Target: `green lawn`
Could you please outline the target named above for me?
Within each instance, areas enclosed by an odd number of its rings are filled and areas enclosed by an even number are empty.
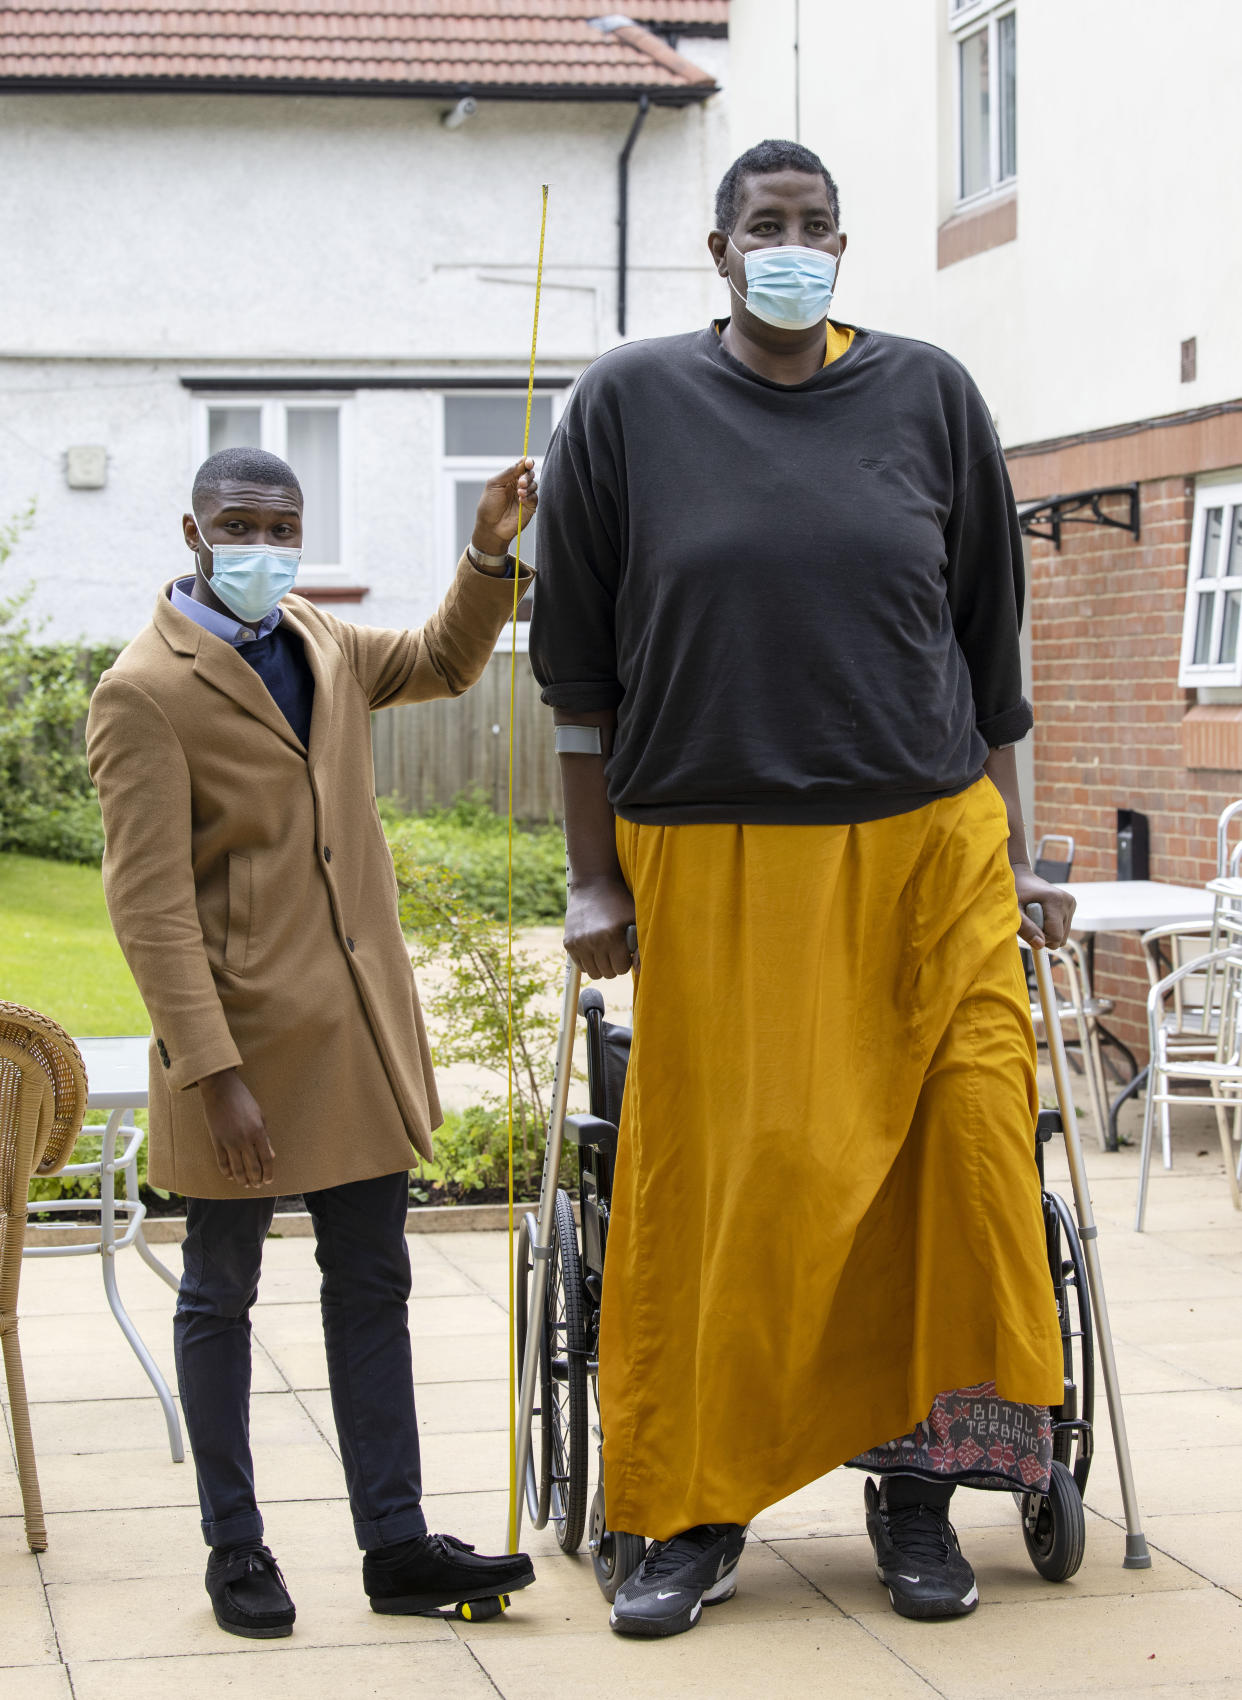
[[[13,853],[0,853],[0,999],[23,1004],[49,1015],[75,1036],[147,1033],[151,1025],[112,932],[103,898],[101,876],[98,868],[50,861]]]

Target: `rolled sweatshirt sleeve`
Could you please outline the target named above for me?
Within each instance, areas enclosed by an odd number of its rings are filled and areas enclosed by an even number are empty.
[[[529,637],[529,657],[545,703],[574,714],[616,708],[626,693],[617,672],[616,607],[622,557],[621,510],[610,456],[604,446],[590,450],[584,437],[575,434],[573,405],[549,447],[540,481],[538,577]]]
[[[1019,742],[1030,731],[1035,717],[1023,693],[1019,640],[1025,593],[1024,559],[1017,511],[1002,452],[993,435],[993,446],[969,467],[958,490],[946,532],[948,599],[955,635],[969,671],[979,733],[991,748]]]

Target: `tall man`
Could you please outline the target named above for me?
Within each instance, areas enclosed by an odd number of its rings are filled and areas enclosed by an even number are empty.
[[[965,370],[941,350],[827,316],[845,245],[836,184],[818,157],[796,143],[768,140],[737,159],[721,181],[708,250],[729,295],[729,316],[693,332],[606,353],[578,382],[545,462],[540,588],[529,649],[556,719],[582,727],[562,760],[571,877],[565,945],[588,974],[611,976],[630,968],[627,928],[636,921],[642,960],[610,1223],[598,1363],[609,1525],[656,1538],[613,1604],[613,1629],[636,1637],[681,1634],[734,1592],[747,1524],[761,1509],[860,1454],[881,1479],[863,1490],[876,1566],[897,1611],[916,1618],[964,1615],[979,1597],[947,1513],[957,1481],[1021,1490],[1048,1479],[1048,1406],[1062,1395],[1061,1339],[1045,1255],[1034,1147],[1035,1051],[1018,944],[1019,902],[1045,905],[1046,934],[1020,921],[1031,943],[1061,943],[1073,904],[1029,869],[1012,746],[1031,728],[1018,655],[1023,579],[1018,518],[989,411]]]
[[[300,1192],[313,1219],[333,1409],[367,1592],[375,1611],[418,1614],[523,1588],[535,1578],[525,1554],[490,1559],[455,1539],[426,1532],[407,1316],[411,1269],[404,1235],[412,1149],[428,1157],[440,1110],[414,982],[398,919],[394,873],[375,806],[369,725],[373,709],[462,693],[479,677],[513,605],[511,538],[538,501],[530,461],[520,461],[486,484],[470,545],[440,608],[418,632],[348,625],[294,595],[304,500],[295,472],[275,455],[235,448],[210,457],[198,471],[182,528],[195,573],[162,587],[152,619],[104,675],[91,703],[87,750],[105,821],[104,885],[112,922],[151,1018],[150,1179],[187,1197],[187,1232],[174,1338],[182,1404],[194,1454],[208,1563],[205,1582],[218,1624],[230,1633],[259,1639],[290,1635],[296,1611],[263,1533],[249,1446],[250,1315],[276,1196]]]

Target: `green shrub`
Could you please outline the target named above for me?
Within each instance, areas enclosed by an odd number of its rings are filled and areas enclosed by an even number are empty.
[[[505,817],[494,812],[483,793],[460,796],[451,807],[416,816],[404,814],[394,799],[381,799],[379,807],[390,844],[407,852],[416,864],[449,868],[461,900],[478,913],[497,918],[506,916],[508,829]],[[563,834],[558,826],[551,824],[536,828],[517,827],[514,836],[514,919],[516,925],[560,924],[565,912],[565,854]]]
[[[476,1105],[461,1112],[447,1111],[443,1126],[434,1133],[435,1160],[424,1166],[422,1175],[412,1177],[411,1194],[417,1201],[427,1200],[425,1181],[438,1182],[444,1189],[468,1204],[470,1193],[507,1186],[508,1162],[507,1114],[504,1108]],[[541,1144],[530,1152],[514,1139],[514,1197],[518,1202],[538,1198],[542,1175],[543,1153]],[[572,1185],[575,1172],[572,1147],[566,1147],[562,1163],[561,1180]]]
[[[0,598],[0,848],[61,860],[97,863],[103,852],[103,833],[98,804],[88,775],[82,728],[93,680],[111,658],[111,652],[85,651],[77,643],[37,643],[37,628],[24,612],[34,590],[32,585]],[[6,563],[22,533],[33,521],[33,506],[0,529],[0,568]]]

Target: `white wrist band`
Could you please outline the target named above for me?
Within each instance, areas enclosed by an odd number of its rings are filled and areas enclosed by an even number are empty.
[[[555,750],[558,755],[573,754],[602,755],[602,736],[600,727],[591,725],[561,724],[555,727]]]
[[[495,568],[506,564],[510,558],[508,550],[498,555],[483,552],[470,543],[466,551],[475,565]]]

